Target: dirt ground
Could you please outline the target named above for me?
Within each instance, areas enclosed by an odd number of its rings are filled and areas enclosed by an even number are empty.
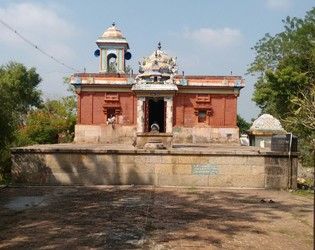
[[[0,189],[0,249],[108,249],[270,249],[313,249],[313,199],[299,196],[284,191],[215,189],[136,187],[111,187],[97,186],[95,187],[26,187],[14,188],[10,187]]]

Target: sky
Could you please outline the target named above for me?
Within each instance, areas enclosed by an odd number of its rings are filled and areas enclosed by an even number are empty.
[[[255,53],[251,48],[267,33],[273,35],[282,31],[283,27],[282,19],[288,16],[303,17],[315,4],[314,0],[213,0],[161,0],[157,1],[141,0],[117,0],[113,1],[101,0],[86,1],[78,0],[54,0],[28,1],[0,0],[0,19],[7,23],[29,40],[45,51],[64,63],[79,71],[99,72],[99,58],[94,57],[94,52],[97,48],[95,41],[114,21],[129,42],[132,59],[127,63],[133,68],[134,72],[138,72],[138,61],[152,53],[160,40],[163,49],[170,55],[177,57],[179,72],[183,71],[187,74],[216,75],[232,75],[241,75],[245,80],[246,86],[241,92],[238,102],[238,113],[248,121],[258,116],[260,112],[259,108],[251,100],[254,88],[255,77],[246,74],[248,66],[254,59]],[[74,74],[74,70],[65,67],[48,58],[32,47],[7,28],[0,24],[0,66],[11,61],[16,61],[24,64],[28,67],[35,67],[42,78],[40,87],[45,98],[57,98],[67,95],[67,87],[63,82],[64,77]]]

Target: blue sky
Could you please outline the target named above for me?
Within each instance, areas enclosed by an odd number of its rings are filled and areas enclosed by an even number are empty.
[[[248,120],[257,117],[259,110],[251,100],[255,78],[245,75],[247,67],[254,58],[254,52],[250,49],[266,33],[274,34],[282,31],[283,24],[281,20],[288,16],[303,17],[315,4],[313,0],[207,0],[192,1],[179,0],[165,0],[153,1],[143,0],[107,1],[103,0],[85,1],[66,0],[62,1],[28,1],[0,0],[0,18],[9,24],[30,40],[52,55],[75,68],[83,71],[84,67],[89,72],[98,72],[99,58],[94,57],[93,52],[97,47],[95,41],[114,20],[129,42],[132,58],[129,62],[136,73],[138,69],[138,61],[149,54],[156,48],[158,41],[162,42],[162,49],[178,59],[179,72],[184,70],[186,74],[221,75],[229,75],[231,71],[236,75],[242,75],[246,81],[246,87],[242,90],[238,103],[238,113]],[[57,64],[53,61],[42,55],[0,24],[0,64],[4,64],[11,60],[23,63],[29,67],[36,67],[43,80],[40,87],[45,97],[54,98],[67,95],[66,87],[63,83],[63,77],[70,75],[72,71]]]

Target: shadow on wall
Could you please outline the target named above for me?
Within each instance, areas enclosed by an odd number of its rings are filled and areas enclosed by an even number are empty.
[[[27,210],[23,214],[1,208],[0,215],[3,219],[0,223],[2,246],[9,248],[22,248],[26,246],[30,248],[76,248],[77,246],[89,248],[142,249],[149,249],[157,247],[170,249],[187,246],[196,247],[212,246],[219,247],[228,246],[223,242],[233,242],[234,238],[243,237],[245,233],[251,240],[259,235],[268,238],[271,232],[266,229],[269,225],[284,219],[283,215],[294,210],[297,216],[303,216],[305,211],[310,211],[312,207],[305,204],[301,205],[278,202],[274,205],[263,204],[259,203],[261,196],[246,193],[226,191],[196,191],[192,190],[184,191],[162,189],[138,188],[86,188],[61,187],[43,189],[50,198],[47,206]],[[257,243],[249,241],[248,248],[254,248]],[[33,189],[29,187],[28,192],[34,193]]]
[[[56,154],[14,154],[12,172],[13,182],[16,184],[55,185],[117,185],[132,184],[139,185],[154,184],[154,168],[150,168],[147,170],[139,170],[139,166],[133,161],[126,163],[122,163],[119,158],[119,155],[111,154],[79,154],[60,153]]]
[[[45,155],[39,154],[15,154],[11,157],[12,161],[11,173],[13,182],[18,184],[39,185],[45,185],[49,183],[57,183],[56,179],[51,168],[45,164]]]
[[[288,155],[283,157],[265,157],[264,162],[265,160],[265,187],[268,189],[277,189],[281,188],[286,189],[286,188],[293,189],[297,189],[297,179],[298,157],[291,158],[290,159]]]
[[[12,171],[12,179],[15,184],[52,185],[146,185],[202,186],[219,185],[229,187],[262,187],[276,189],[296,188],[296,181],[297,157],[291,159],[292,165],[286,156],[260,156],[252,158],[242,157],[227,157],[221,156],[209,158],[201,156],[170,156],[172,157],[156,155],[117,154],[117,151],[106,150],[106,153],[81,152],[79,150],[74,153],[73,152],[37,153],[16,153],[12,155],[13,162]],[[209,162],[213,163],[217,160],[217,165],[212,166]],[[193,172],[196,167],[200,168],[199,172]],[[219,170],[220,174],[216,175]]]

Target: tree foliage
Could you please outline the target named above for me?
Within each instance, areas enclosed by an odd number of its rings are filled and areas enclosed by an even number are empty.
[[[20,114],[24,114],[28,112],[33,106],[37,107],[42,103],[41,95],[41,91],[37,89],[41,80],[40,76],[36,73],[36,69],[34,68],[27,69],[23,64],[11,62],[6,65],[0,67],[0,85],[3,90],[2,94],[9,97],[9,102],[14,109],[14,111]]]
[[[239,128],[240,134],[244,133],[248,130],[250,129],[251,124],[249,123],[239,115],[237,115],[237,125]]]
[[[41,79],[34,68],[27,69],[24,65],[12,62],[0,67],[0,161],[0,182],[9,176],[11,162],[10,159],[10,147],[15,146],[20,146],[32,144],[68,142],[73,140],[74,128],[76,117],[75,113],[76,109],[76,101],[74,95],[56,100],[47,100],[44,104],[41,97],[41,93],[38,89]]]
[[[64,97],[59,100],[47,100],[41,108],[33,110],[26,116],[26,124],[20,129],[18,133],[17,142],[19,145],[32,144],[46,144],[62,142],[71,142],[73,139],[74,130],[74,126],[76,121],[76,101],[73,95],[68,97]]]
[[[24,118],[28,111],[35,107],[41,106],[41,93],[37,88],[41,80],[41,79],[34,68],[27,69],[24,65],[12,62],[0,67],[0,141],[0,181],[1,179],[1,174],[8,171],[10,165],[9,156],[9,149],[15,138],[15,133],[18,127],[24,122]]]
[[[283,21],[284,25],[284,31],[273,36],[266,34],[253,48],[256,52],[256,57],[249,67],[248,72],[257,75],[257,79],[253,99],[261,109],[263,113],[269,113],[278,118],[282,123],[285,129],[294,133],[300,137],[303,155],[304,162],[308,163],[312,162],[310,157],[315,137],[314,108],[315,76],[315,8],[312,8],[304,18],[288,17]],[[310,150],[303,150],[306,148]]]

